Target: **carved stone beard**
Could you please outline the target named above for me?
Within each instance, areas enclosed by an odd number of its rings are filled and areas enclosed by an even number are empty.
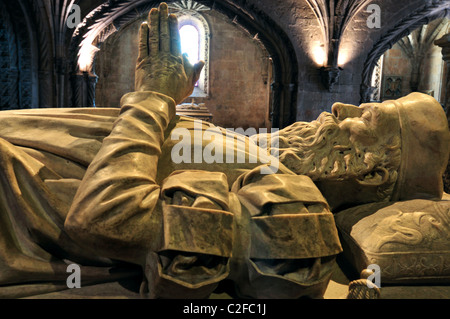
[[[336,117],[329,113],[323,112],[317,120],[309,123],[305,122],[298,122],[278,132],[279,140],[279,156],[280,162],[297,174],[310,176],[314,181],[362,179],[364,175],[368,174],[378,167],[384,167],[388,165],[389,158],[386,157],[386,148],[381,146],[369,148],[350,142],[348,133],[340,129]],[[274,140],[272,136],[272,144]]]

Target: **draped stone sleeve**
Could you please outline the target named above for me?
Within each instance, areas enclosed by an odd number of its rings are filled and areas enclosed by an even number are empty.
[[[79,188],[65,222],[65,228],[72,238],[83,244],[94,253],[107,257],[141,264],[146,255],[142,252],[157,249],[161,235],[161,230],[160,187],[156,182],[158,160],[161,153],[161,146],[164,141],[164,132],[174,115],[175,108],[174,101],[165,95],[151,92],[133,92],[124,96],[121,101],[121,111],[109,136],[105,138],[99,151],[88,168]]]
[[[336,257],[342,250],[333,216],[326,200],[309,177],[295,174],[278,174],[262,175],[259,167],[240,176],[232,186],[232,190],[237,196],[242,205],[240,212],[235,214],[235,229],[245,229],[246,231],[236,232],[233,244],[233,254],[234,262],[231,267],[233,278],[238,284],[237,291],[240,296],[263,299],[268,298],[297,298],[304,297],[315,298],[323,296],[335,266]]]

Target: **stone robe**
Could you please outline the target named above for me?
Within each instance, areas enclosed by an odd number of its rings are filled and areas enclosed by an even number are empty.
[[[254,161],[250,160],[253,154],[223,141],[240,140],[246,145],[254,142],[244,136],[230,133],[205,122],[200,123],[202,132],[212,128],[218,138],[211,140],[202,140],[202,148],[214,146],[215,151],[226,153],[228,147],[234,148],[234,159],[240,151],[245,153],[245,163],[195,163],[195,134],[199,127],[193,118],[175,116],[173,99],[149,91],[124,95],[121,109],[86,108],[3,111],[0,115],[0,296],[17,297],[64,288],[69,263],[81,264],[82,284],[113,280],[134,275],[142,268],[150,297],[207,297],[223,279],[234,280],[239,297],[321,297],[330,279],[335,257],[341,250],[333,217],[325,200],[309,178],[295,175],[280,163],[276,174],[261,174],[261,168],[271,161],[270,155],[262,155]],[[177,143],[188,143],[192,157],[191,163],[174,163],[171,151]],[[182,205],[173,198],[178,190],[194,198],[203,197],[214,203],[215,208],[194,203]],[[171,134],[177,127],[191,133],[192,140],[177,140]],[[200,264],[183,271],[183,263],[194,255]],[[213,256],[212,261],[202,263],[200,256]]]

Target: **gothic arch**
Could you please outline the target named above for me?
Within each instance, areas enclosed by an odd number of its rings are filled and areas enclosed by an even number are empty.
[[[205,1],[199,0],[197,2],[221,13],[228,17],[237,26],[241,28],[266,48],[272,58],[274,82],[272,84],[272,126],[282,128],[296,121],[296,106],[298,71],[296,55],[292,45],[286,33],[271,19],[259,9],[245,1],[237,0],[209,0]],[[143,0],[121,0],[112,2],[105,2],[89,13],[74,33],[72,38],[70,51],[72,55],[70,58],[74,75],[73,104],[83,103],[80,99],[80,85],[84,84],[92,94],[93,89],[92,68],[95,55],[101,44],[112,34],[116,32],[124,25],[148,12],[152,7],[156,7],[161,1]],[[80,71],[78,60],[80,48],[84,50],[88,63]],[[169,4],[174,1],[165,1]]]
[[[427,4],[398,23],[392,28],[385,33],[373,47],[369,53],[364,64],[362,76],[362,81],[360,91],[361,103],[369,102],[373,89],[371,86],[371,81],[374,70],[381,56],[402,38],[408,35],[417,28],[426,24],[433,20],[444,17],[449,16],[450,12],[450,3],[447,1],[438,1],[440,2]]]

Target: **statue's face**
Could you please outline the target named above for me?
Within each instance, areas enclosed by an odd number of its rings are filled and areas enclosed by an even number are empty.
[[[315,122],[298,122],[279,131],[279,161],[298,175],[307,175],[315,182],[329,203],[332,208],[343,205],[372,202],[387,199],[390,195],[396,180],[397,174],[401,159],[401,139],[398,112],[395,105],[391,102],[365,104],[358,106],[339,103],[333,104],[332,113],[323,112]]]
[[[310,123],[298,122],[284,129],[279,132],[280,158],[281,162],[296,173],[310,176],[314,181],[333,180],[347,180],[361,178],[370,173],[389,164],[393,157],[399,157],[399,150],[401,145],[399,120],[397,110],[391,102],[364,104],[359,107],[352,105],[337,103],[332,106],[332,114],[325,112],[321,114],[317,120]],[[392,166],[399,166],[396,159]]]
[[[384,103],[371,103],[363,104],[358,107],[353,105],[338,103],[334,104],[332,108],[332,113],[337,118],[340,131],[347,132],[350,143],[368,146],[386,144],[391,136],[400,136],[400,131],[398,113],[395,106],[389,101]]]

